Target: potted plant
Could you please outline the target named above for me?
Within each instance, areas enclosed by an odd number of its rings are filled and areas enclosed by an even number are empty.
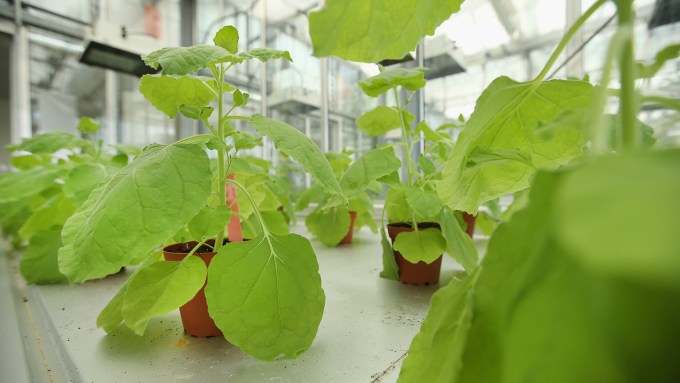
[[[459,382],[582,381],[636,382],[641,381],[674,381],[678,374],[676,339],[680,338],[677,324],[680,319],[680,263],[676,253],[680,245],[673,228],[680,226],[678,196],[680,192],[680,153],[679,149],[651,150],[644,144],[649,133],[636,118],[640,105],[653,104],[679,110],[677,98],[637,93],[635,79],[653,77],[666,61],[678,57],[679,45],[663,48],[650,63],[635,63],[633,9],[631,0],[614,0],[618,25],[607,50],[599,86],[576,80],[546,80],[547,74],[571,38],[608,0],[597,0],[569,28],[538,77],[522,84],[503,76],[493,81],[478,99],[475,110],[459,138],[436,191],[448,207],[473,212],[483,203],[506,193],[529,189],[510,218],[493,232],[484,260],[463,278],[455,278],[433,296],[430,310],[404,361],[399,380],[405,382],[434,380]],[[414,25],[437,25],[425,6]],[[352,25],[345,30],[334,28],[335,41],[352,44],[343,38]],[[618,106],[618,113],[605,115],[605,104],[612,99]],[[619,74],[619,88],[609,89],[615,67]],[[341,13],[339,3],[330,0],[325,6]],[[335,13],[335,20],[348,20]],[[373,46],[381,47],[379,36]],[[473,256],[476,249],[465,248]]]
[[[279,150],[295,160],[333,195],[339,206],[347,203],[327,161],[316,145],[294,127],[259,115],[243,116],[231,113],[248,102],[248,95],[225,82],[228,69],[246,60],[290,59],[288,52],[262,48],[238,52],[238,33],[233,26],[224,26],[213,38],[215,44],[162,49],[142,57],[146,64],[162,70],[162,74],[142,77],[139,90],[157,108],[172,117],[179,113],[202,121],[212,133],[190,137],[169,145],[151,145],[124,170],[97,187],[79,211],[68,220],[62,233],[64,245],[59,252],[59,268],[73,282],[80,282],[112,272],[136,256],[152,254],[127,281],[98,317],[98,325],[110,333],[121,321],[140,335],[152,317],[169,312],[188,302],[204,288],[209,316],[228,341],[258,359],[293,358],[311,345],[323,313],[325,298],[314,253],[307,239],[295,234],[277,234],[269,229],[247,187],[231,176],[234,152],[243,147],[229,121],[237,119],[248,121],[260,134],[269,137]],[[259,227],[258,235],[243,242],[234,199],[235,190],[250,202]],[[154,251],[186,226],[201,233],[194,241],[165,249],[183,252],[181,261],[161,260]],[[213,77],[195,76],[190,74],[205,67]],[[216,152],[216,165],[211,169],[207,149]],[[225,107],[225,93],[230,97],[230,106]],[[213,99],[217,101],[216,109],[210,106]],[[225,242],[225,226],[228,226],[228,238]],[[201,257],[193,256],[207,250]]]
[[[20,144],[7,146],[7,151],[13,154],[11,162],[18,172],[4,174],[0,180],[0,189],[2,209],[3,235],[11,238],[16,248],[24,248],[20,263],[20,270],[27,282],[41,284],[65,282],[65,277],[58,271],[57,252],[61,245],[61,229],[67,219],[84,201],[92,189],[107,176],[115,173],[128,164],[129,156],[135,155],[135,148],[130,146],[120,147],[117,154],[111,154],[102,149],[102,142],[94,137],[101,126],[95,121],[85,117],[79,121],[77,128],[88,140],[66,132],[54,132],[42,134],[23,140]]]
[[[317,184],[304,191],[299,197],[296,204],[297,210],[303,210],[312,202],[319,203],[307,216],[305,221],[308,231],[313,234],[325,245],[329,247],[351,243],[353,231],[360,229],[363,225],[367,225],[377,233],[377,229],[372,215],[373,209],[372,201],[367,191],[371,186],[381,188],[377,180],[390,175],[398,169],[401,164],[390,148],[370,150],[352,162],[349,151],[338,153],[326,153],[342,191],[349,202],[348,207],[338,206],[333,197]]]
[[[404,283],[418,285],[436,284],[439,279],[442,254],[446,251],[468,269],[476,265],[476,259],[462,258],[455,248],[446,244],[461,241],[472,243],[460,237],[462,227],[466,227],[465,222],[459,221],[451,210],[445,209],[435,189],[435,184],[441,177],[441,159],[447,157],[453,146],[453,139],[440,129],[432,130],[424,120],[414,124],[415,117],[405,109],[411,98],[400,103],[400,92],[414,92],[425,86],[424,68],[409,69],[403,68],[381,69],[381,73],[358,83],[366,95],[375,97],[388,93],[393,97],[396,105],[391,107],[381,105],[365,113],[357,119],[357,126],[371,136],[380,136],[394,130],[400,130],[401,141],[396,145],[403,151],[406,171],[405,182],[401,182],[397,174],[381,180],[388,184],[383,217],[393,246],[388,243],[383,231],[383,277],[399,280]],[[417,164],[413,157],[421,141],[425,141],[425,151],[419,155]]]

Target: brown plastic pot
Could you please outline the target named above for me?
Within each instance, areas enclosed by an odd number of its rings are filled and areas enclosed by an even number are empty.
[[[462,212],[462,217],[464,221],[465,221],[467,225],[466,232],[470,237],[471,238],[473,238],[474,231],[476,219],[476,216],[469,214],[465,212]]]
[[[350,216],[350,225],[347,233],[345,237],[340,241],[338,245],[352,244],[353,233],[354,231],[354,226],[357,214],[354,210],[349,212]]]
[[[438,257],[436,260],[429,264],[421,261],[416,264],[410,262],[403,257],[399,252],[395,250],[394,254],[399,271],[398,273],[400,282],[413,285],[429,285],[438,283],[439,279],[442,260],[442,256]],[[402,223],[387,224],[388,233],[393,245],[398,234],[404,232],[410,232],[414,230],[410,224]],[[421,223],[417,225],[419,229],[434,228],[440,229],[439,223]]]
[[[207,280],[201,288],[193,298],[179,309],[186,334],[196,337],[211,337],[222,336],[222,332],[215,324],[213,320],[208,313],[208,308],[204,291]],[[163,249],[165,259],[169,261],[180,261],[184,259],[192,249],[196,246],[197,242],[188,242],[168,246]],[[216,253],[211,251],[200,252],[200,248],[193,256],[199,256],[205,263],[207,267]]]

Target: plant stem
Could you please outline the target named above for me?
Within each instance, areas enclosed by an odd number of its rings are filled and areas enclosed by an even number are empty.
[[[225,137],[224,138],[223,118],[222,114],[223,108],[223,84],[224,68],[220,63],[217,73],[218,75],[216,87],[218,91],[218,122],[217,131],[218,135],[217,139],[223,142]],[[217,189],[220,205],[226,205],[226,177],[224,165],[225,165],[225,150],[222,148],[218,148],[218,191]],[[224,237],[224,229],[222,228],[215,237],[215,242],[214,251],[217,251],[223,245]]]
[[[412,181],[413,174],[411,153],[410,148],[408,143],[409,131],[407,131],[406,125],[399,100],[398,92],[396,88],[393,89],[395,100],[398,110],[402,133],[402,145],[404,149],[404,154],[406,162],[407,168],[407,184],[410,185]]]
[[[241,190],[241,191],[246,197],[251,204],[254,212],[262,228],[263,233],[267,237],[269,236],[269,232],[263,219],[253,199],[245,187],[236,181],[235,180],[227,179],[226,182],[231,184],[235,186]]]
[[[599,0],[594,4],[580,16],[568,30],[562,38],[542,70],[533,82],[538,83],[543,80],[562,52],[566,47],[568,43],[574,35],[591,15],[598,9],[609,0]]]
[[[619,27],[623,27],[628,31],[628,35],[623,44],[622,51],[619,57],[621,91],[620,112],[622,120],[622,127],[623,149],[628,151],[637,149],[637,137],[636,130],[637,110],[635,88],[635,82],[633,44],[633,17],[632,0],[617,0],[618,12],[618,19]]]

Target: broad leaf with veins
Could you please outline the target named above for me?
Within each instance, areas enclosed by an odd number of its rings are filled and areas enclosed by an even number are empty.
[[[229,342],[237,346],[247,353],[259,359],[271,360],[281,355],[291,359],[311,346],[322,317],[325,300],[315,255],[308,240],[296,234],[279,235],[265,233],[249,241],[230,243],[221,248],[211,262],[208,272],[208,283],[205,290],[210,315]]]

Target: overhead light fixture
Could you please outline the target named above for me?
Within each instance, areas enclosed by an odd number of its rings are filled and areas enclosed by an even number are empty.
[[[430,70],[425,73],[425,79],[430,80],[455,74],[465,72],[467,68],[462,64],[463,60],[462,53],[456,48],[454,42],[444,35],[441,35],[434,38],[425,40],[425,45],[424,66]],[[403,58],[394,60],[392,59],[387,59],[380,62],[381,65],[387,66],[400,64],[415,60],[414,55],[408,52]]]
[[[661,26],[674,23],[680,21],[680,0],[656,0],[652,16],[648,24],[648,28],[650,29]]]
[[[98,21],[93,29],[93,33],[86,38],[86,47],[80,59],[82,63],[133,75],[140,77],[146,74],[158,73],[156,69],[146,66],[140,56],[160,48],[156,38],[142,34],[130,36],[125,27]]]

